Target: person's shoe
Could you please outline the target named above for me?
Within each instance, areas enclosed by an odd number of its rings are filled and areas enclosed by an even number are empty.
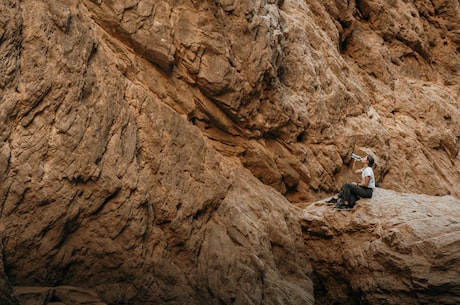
[[[325,202],[329,204],[333,204],[337,203],[338,199],[334,197],[330,198],[330,199]]]
[[[338,205],[335,207],[339,210],[349,210],[353,209],[348,205],[342,204]]]
[[[340,198],[337,202],[336,207],[337,209],[342,210],[350,210],[352,207],[349,205],[345,205],[341,199]]]

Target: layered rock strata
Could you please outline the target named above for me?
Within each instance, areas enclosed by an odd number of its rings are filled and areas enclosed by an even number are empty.
[[[295,1],[169,1],[131,0],[35,1],[2,0],[0,6],[0,301],[4,304],[64,303],[125,304],[308,304],[323,302],[393,304],[395,295],[405,302],[458,304],[458,222],[460,125],[459,94],[460,11],[458,1]],[[378,185],[412,195],[383,191],[347,215],[314,202],[337,191],[342,182],[352,179],[348,166],[351,152],[375,154]],[[430,197],[412,193],[445,196]]]

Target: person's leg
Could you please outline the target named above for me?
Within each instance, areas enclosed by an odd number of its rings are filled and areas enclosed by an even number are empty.
[[[343,198],[342,196],[343,202],[346,206],[347,205],[349,204],[351,192],[351,189],[354,184],[349,183],[345,183],[343,186],[342,191],[343,189]]]
[[[351,194],[364,198],[368,198],[372,197],[372,189],[359,186],[355,184],[353,184],[349,186],[350,192]]]
[[[352,207],[355,205],[356,199],[356,195],[351,192],[349,202],[349,206]]]
[[[339,192],[336,196],[331,197],[330,199],[325,202],[327,203],[332,203],[336,204],[339,199],[343,198],[343,186],[342,186]]]
[[[338,193],[337,197],[339,198],[343,198],[343,191],[344,185],[342,185],[342,186],[339,193]]]
[[[351,195],[354,195],[356,200],[356,196],[362,197],[365,198],[370,198],[372,195],[372,189],[366,188],[361,187],[356,184],[348,183],[346,183],[343,188],[343,204],[352,206],[353,205],[355,200],[352,201],[354,202],[351,202]]]

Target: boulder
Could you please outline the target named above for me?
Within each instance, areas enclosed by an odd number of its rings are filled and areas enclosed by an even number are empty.
[[[311,304],[323,302],[394,304],[397,298],[411,303],[459,303],[456,224],[460,180],[459,41],[458,3],[446,1],[391,1],[369,0],[357,2],[259,0],[255,1],[87,0],[5,0],[0,2],[0,298],[6,305],[22,303],[189,304]],[[375,155],[378,190],[374,198],[360,201],[356,209],[341,213],[319,202],[353,177],[349,168],[351,152]]]
[[[332,205],[320,201],[306,207],[301,218],[303,237],[308,248],[314,273],[313,277],[315,285],[315,302],[326,304],[337,302],[344,304],[456,304],[460,299],[460,270],[455,264],[460,258],[460,221],[460,200],[450,196],[436,197],[411,193],[401,193],[377,187],[371,199],[359,199],[352,210],[338,210]]]

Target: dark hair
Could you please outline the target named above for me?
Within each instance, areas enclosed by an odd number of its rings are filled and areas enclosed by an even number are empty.
[[[367,157],[369,167],[373,167],[374,163],[374,159],[372,155],[368,154]]]

